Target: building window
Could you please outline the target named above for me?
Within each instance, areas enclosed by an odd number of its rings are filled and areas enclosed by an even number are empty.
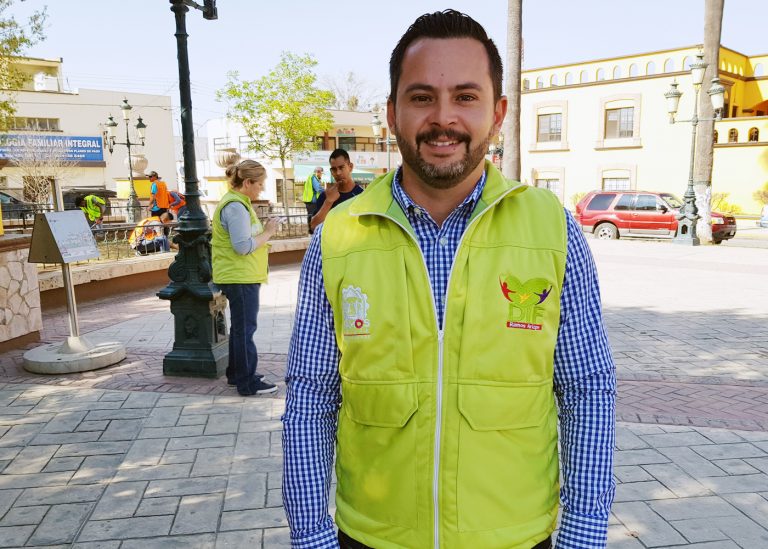
[[[560,113],[553,114],[539,115],[538,119],[537,142],[544,142],[561,141],[562,129],[562,114]]]
[[[617,191],[630,190],[630,178],[603,178],[603,191]]]
[[[537,78],[536,83],[536,88],[539,89],[543,88],[544,86],[543,76],[542,78],[541,76]]]
[[[20,117],[15,117],[11,119],[10,130],[25,131],[50,132],[60,132],[59,119],[55,118]]]
[[[672,59],[667,59],[664,64],[664,73],[674,72],[674,63]]]
[[[613,70],[613,74],[612,78],[614,79],[618,79],[622,78],[622,71],[620,66],[615,66]]]
[[[601,68],[597,70],[596,77],[596,81],[601,81],[605,80],[605,70],[602,68]]]
[[[231,148],[231,145],[229,137],[218,137],[213,139],[213,143],[214,151],[219,151],[223,149]]]
[[[729,130],[728,135],[728,142],[730,143],[734,143],[738,142],[738,130],[734,128],[733,128]]]
[[[683,70],[686,71],[690,71],[692,59],[690,56],[686,56],[683,61]]]
[[[525,90],[529,90],[530,88],[530,83],[529,79],[526,78],[522,80],[522,89]]]
[[[630,65],[629,70],[629,76],[632,77],[637,77],[639,73],[638,65],[634,63]]]
[[[580,72],[580,77],[579,79],[580,83],[585,83],[589,82],[589,78],[588,73],[585,69]]]
[[[572,73],[568,72],[567,72],[565,76],[565,85],[572,85],[573,83],[573,77]]]
[[[252,152],[251,146],[253,141],[250,137],[246,136],[240,136],[238,145],[239,145],[238,149],[240,154],[244,156]]]
[[[655,75],[656,71],[655,64],[652,60],[647,64],[646,69],[646,75]]]
[[[558,86],[558,78],[556,74],[553,74],[550,79],[550,86]]]
[[[535,186],[541,188],[545,188],[549,190],[554,194],[559,197],[561,196],[561,190],[560,179],[548,178],[546,179],[535,179]]]
[[[618,138],[622,138],[633,137],[634,113],[634,107],[627,107],[616,109],[607,109],[605,119],[605,139]]]
[[[749,130],[748,137],[748,141],[751,142],[758,142],[759,140],[759,132],[758,128],[754,127]]]

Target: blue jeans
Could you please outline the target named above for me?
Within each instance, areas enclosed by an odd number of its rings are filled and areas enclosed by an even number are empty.
[[[257,326],[257,319],[259,308],[259,300],[260,284],[217,284],[228,300],[230,308],[230,316],[231,324],[229,338],[229,350],[228,365],[226,372],[228,382],[237,386],[238,393],[245,395],[255,394],[258,382],[262,376],[255,373],[258,362],[257,350],[253,339]]]

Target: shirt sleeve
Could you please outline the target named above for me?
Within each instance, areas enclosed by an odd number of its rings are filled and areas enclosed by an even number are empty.
[[[152,183],[150,190],[151,194],[157,194],[158,190],[158,187],[156,183]]]
[[[317,195],[323,190],[322,187],[321,182],[317,177],[313,176],[312,177],[312,184],[314,193]]]
[[[615,367],[603,323],[597,273],[591,252],[580,228],[567,210],[567,252],[564,283],[561,298],[561,319],[554,359],[554,385],[559,408],[562,485],[561,489],[562,517],[556,544],[557,549],[594,549],[606,546],[608,518],[615,490],[612,472],[615,435],[615,402],[616,390]]]
[[[283,449],[284,453],[283,500],[291,532],[292,548],[339,548],[333,521],[328,511],[329,497],[338,412],[340,404],[339,350],[336,344],[332,309],[325,293],[321,262],[320,235],[323,228],[319,227],[315,231],[302,266],[295,322],[289,349],[286,382],[287,388],[286,409],[283,419]]]
[[[256,249],[255,242],[252,236],[250,215],[243,205],[237,202],[231,202],[222,208],[220,215],[222,225],[229,235],[232,246],[235,252],[240,255],[247,255],[251,253]]]

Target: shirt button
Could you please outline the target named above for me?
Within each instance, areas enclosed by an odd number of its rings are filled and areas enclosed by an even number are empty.
[[[446,246],[448,243],[448,241],[446,237],[441,237],[438,242],[442,246]]]

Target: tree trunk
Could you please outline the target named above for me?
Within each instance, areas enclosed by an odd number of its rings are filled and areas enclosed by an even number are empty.
[[[696,202],[700,218],[697,225],[697,234],[702,241],[712,242],[711,222],[711,183],[713,163],[713,144],[714,124],[713,120],[704,120],[699,122],[696,146],[696,154],[694,166],[694,185],[697,196]],[[706,71],[699,98],[699,118],[711,119],[714,115],[710,98],[707,92],[711,86],[712,79],[719,75],[719,52],[724,4],[724,0],[705,0],[704,53],[704,60],[708,65]],[[725,117],[729,113],[723,113]]]
[[[284,210],[284,215],[287,216],[289,211],[288,208],[287,185],[287,174],[285,164],[285,156],[281,154],[280,161],[281,159],[282,175],[282,180],[281,186],[283,202]]]
[[[521,85],[522,35],[522,0],[508,0],[507,41],[507,54],[506,58],[507,74],[505,95],[508,99],[508,108],[502,131],[504,138],[503,144],[502,171],[505,177],[519,181],[521,169],[520,162],[520,117]]]

